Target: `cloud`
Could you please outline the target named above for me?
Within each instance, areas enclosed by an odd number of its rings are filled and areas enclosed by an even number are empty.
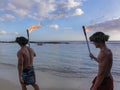
[[[66,18],[73,16],[82,15],[83,13],[82,9],[78,8],[79,7],[82,5],[82,2],[78,1],[80,2],[78,2],[74,0],[68,0],[67,2],[63,1],[65,2],[59,2],[59,4],[57,4],[56,10],[53,12],[52,13],[50,16],[50,19],[53,19],[65,17],[65,18],[68,17]]]
[[[13,15],[9,14],[4,14],[4,15],[0,17],[0,21],[10,20],[14,20],[15,18]]]
[[[110,32],[120,32],[120,18],[116,18],[118,19],[115,19],[107,21],[100,23],[99,23],[92,25],[88,26],[91,30],[95,31],[99,31]]]
[[[7,32],[3,30],[1,31],[0,32],[1,35],[6,34],[7,34]]]
[[[120,18],[116,18],[118,19],[115,19],[107,21],[100,23],[99,23],[92,25],[88,26],[88,27],[91,31],[96,32],[100,31],[104,32],[104,33],[109,35],[110,36],[110,40],[119,40],[120,36],[119,33],[120,35]]]
[[[65,32],[69,32],[73,29],[70,27],[64,27],[62,30]]]
[[[69,9],[70,9],[78,6],[82,4],[82,2],[78,1],[80,2],[76,2],[73,0],[68,0],[68,2],[64,5]]]
[[[20,18],[24,18],[26,17],[34,19],[40,20],[45,18],[50,19],[62,18],[67,17],[78,15],[84,14],[83,13],[82,9],[80,9],[81,4],[82,6],[82,2],[77,0],[25,0],[21,1],[15,0],[5,0],[0,7],[0,12],[1,10],[3,17],[6,14],[8,14],[14,17],[15,18],[11,18],[14,19],[19,17]],[[0,20],[2,21],[1,17],[0,15]],[[79,6],[79,9],[76,8],[78,8]],[[73,12],[74,10],[74,14]]]
[[[82,9],[78,8],[73,12],[72,16],[82,15],[84,12],[83,13]]]
[[[58,30],[58,29],[64,32],[68,32],[72,30],[72,27],[63,27],[63,28],[56,24],[51,24],[53,25],[49,25],[48,27],[54,30]]]
[[[59,27],[59,25],[55,24],[51,25],[48,27],[51,28],[55,30],[57,30]]]
[[[0,35],[18,35],[20,33],[16,32],[8,32],[4,30],[1,30],[0,33]]]
[[[13,32],[8,34],[17,35],[20,33],[16,32]]]
[[[5,10],[10,12],[14,14],[14,15],[23,16],[27,16],[29,13],[28,8],[31,8],[29,7],[25,4],[25,1],[27,0],[24,1],[24,3],[18,2],[17,2],[14,0],[13,1],[11,0],[12,1],[8,3],[6,9]],[[25,5],[26,5],[26,6],[25,7]]]

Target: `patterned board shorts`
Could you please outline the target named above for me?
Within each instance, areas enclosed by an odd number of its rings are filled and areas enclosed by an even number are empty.
[[[36,80],[35,81],[35,76],[34,67],[32,66],[30,66],[24,69],[23,70],[22,77],[24,81],[24,84],[28,85],[35,84]]]

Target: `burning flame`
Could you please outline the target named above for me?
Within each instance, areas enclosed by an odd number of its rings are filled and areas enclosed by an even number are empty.
[[[27,29],[29,30],[27,31],[31,32],[36,29],[41,27],[41,24],[35,24],[37,25],[33,25]]]
[[[91,28],[89,27],[85,27],[85,31],[88,32],[89,32]]]

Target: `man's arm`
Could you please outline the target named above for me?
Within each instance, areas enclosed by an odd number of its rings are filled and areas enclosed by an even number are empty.
[[[90,55],[89,55],[91,59],[93,59],[97,62],[99,62],[97,58],[98,57],[95,57],[91,52]]]

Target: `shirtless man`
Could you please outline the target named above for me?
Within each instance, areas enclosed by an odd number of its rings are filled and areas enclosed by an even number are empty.
[[[98,73],[94,80],[93,81],[93,85],[92,85],[90,90],[113,90],[113,79],[111,73],[111,71],[113,59],[111,50],[106,46],[105,42],[108,41],[109,37],[110,36],[106,35],[102,32],[97,32],[95,33],[90,37],[90,41],[94,42],[92,43],[97,47],[95,48],[100,48],[100,51],[98,57],[96,57],[91,53],[90,52],[90,57],[96,61],[98,62]]]
[[[36,84],[35,75],[33,64],[33,60],[34,56],[36,56],[34,51],[30,48],[25,45],[29,42],[28,41],[25,37],[18,37],[17,36],[16,41],[20,46],[21,47],[19,51],[17,52],[18,62],[18,70],[19,80],[21,84],[22,88],[22,90],[27,90],[26,86],[28,85],[32,85],[34,89],[35,90],[40,90],[38,85]]]

